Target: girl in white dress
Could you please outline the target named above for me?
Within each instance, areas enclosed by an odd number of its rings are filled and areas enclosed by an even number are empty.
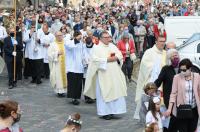
[[[160,102],[161,102],[159,97],[152,97],[154,98],[150,99],[149,104],[149,111],[147,112],[146,119],[146,124],[147,126],[153,123],[157,123],[159,127],[159,132],[163,132],[163,129],[161,117],[160,106]]]

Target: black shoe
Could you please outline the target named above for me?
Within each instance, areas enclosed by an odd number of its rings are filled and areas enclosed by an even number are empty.
[[[15,87],[13,85],[9,85],[8,89],[13,89]]]
[[[43,82],[41,81],[37,81],[36,84],[41,84]]]
[[[17,84],[15,83],[14,82],[13,87],[17,87]]]
[[[79,105],[80,103],[77,99],[73,99],[72,102],[73,105]]]
[[[60,98],[65,97],[65,94],[63,93],[59,93],[56,95]]]
[[[24,76],[24,79],[28,79],[28,76]]]
[[[95,101],[92,99],[86,99],[85,103],[90,104],[94,103]]]
[[[106,116],[101,116],[100,119],[109,120],[111,120],[112,119],[110,115],[104,115]]]
[[[111,119],[121,119],[121,117],[119,117],[113,114],[110,114]]]
[[[34,80],[32,80],[31,83],[36,83],[36,81]]]

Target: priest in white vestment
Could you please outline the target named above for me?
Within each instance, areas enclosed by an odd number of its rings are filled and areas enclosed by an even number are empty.
[[[119,114],[126,113],[126,107],[125,96],[127,96],[127,88],[126,84],[125,77],[121,69],[121,68],[123,61],[123,57],[121,53],[118,49],[114,44],[110,43],[111,39],[111,37],[107,31],[103,31],[100,36],[100,42],[98,46],[93,47],[91,55],[91,60],[89,64],[87,73],[86,78],[84,93],[84,95],[85,95],[93,99],[97,98],[96,99],[97,109],[97,114],[101,116],[102,119],[109,120],[115,118],[114,114]]]
[[[157,39],[156,43],[153,47],[149,49],[145,52],[141,61],[139,73],[137,82],[136,93],[135,102],[136,100],[137,105],[134,116],[135,119],[139,119],[139,112],[141,105],[141,94],[142,96],[144,86],[149,82],[153,82],[157,79],[160,72],[163,66],[166,65],[166,52],[164,49],[165,44],[165,40],[166,40],[164,36],[159,36]]]
[[[53,43],[52,43],[48,49],[49,69],[50,67],[50,79],[51,85],[54,89],[54,91],[59,95],[57,96],[62,97],[65,95],[63,94],[67,92],[67,78],[65,72],[65,58],[66,54],[65,52],[63,36],[61,32],[59,31],[55,33],[56,39]]]

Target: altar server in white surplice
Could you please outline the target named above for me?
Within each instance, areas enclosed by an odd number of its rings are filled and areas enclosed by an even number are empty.
[[[84,74],[83,60],[85,44],[81,41],[82,37],[82,35],[80,31],[75,31],[74,34],[74,39],[66,41],[65,43],[66,53],[67,53],[66,60],[66,68],[68,84],[68,88],[67,97],[72,99],[72,102],[70,102],[74,105],[79,105],[79,100],[81,97],[82,90],[83,86],[83,72]]]
[[[125,96],[127,96],[127,88],[126,84],[125,77],[121,69],[121,68],[123,61],[123,57],[121,53],[116,46],[111,43],[111,37],[107,31],[103,31],[100,35],[100,42],[97,46],[93,47],[92,53],[91,60],[89,64],[87,73],[86,77],[86,81],[85,85],[84,94],[85,95],[93,99],[97,98],[96,99],[97,109],[97,114],[101,116],[100,118],[102,118],[106,120],[108,120],[116,118],[115,114],[119,114],[126,113],[126,107]]]
[[[44,61],[43,59],[44,65],[44,75],[46,79],[49,79],[50,72],[49,68],[48,53],[48,49],[51,43],[53,43],[55,39],[55,36],[51,33],[49,31],[48,24],[46,23],[44,23],[42,29],[43,32],[40,37],[40,42],[42,46],[43,44]]]
[[[34,23],[31,27],[31,29],[27,31],[26,35],[24,37],[25,40],[23,40],[27,43],[26,44],[25,54],[27,50],[29,61],[30,61],[31,71],[32,79],[31,83],[35,83],[40,84],[42,83],[41,78],[42,73],[43,69],[43,60],[44,56],[43,51],[43,46],[40,44],[39,39],[41,37],[39,37],[42,31],[40,28],[37,33],[36,31],[35,33],[36,29],[35,31],[35,26]]]

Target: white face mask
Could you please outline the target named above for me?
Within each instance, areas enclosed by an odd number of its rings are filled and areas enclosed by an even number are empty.
[[[181,71],[181,75],[185,77],[190,75],[191,73],[191,71],[189,70],[185,71],[187,72]]]

